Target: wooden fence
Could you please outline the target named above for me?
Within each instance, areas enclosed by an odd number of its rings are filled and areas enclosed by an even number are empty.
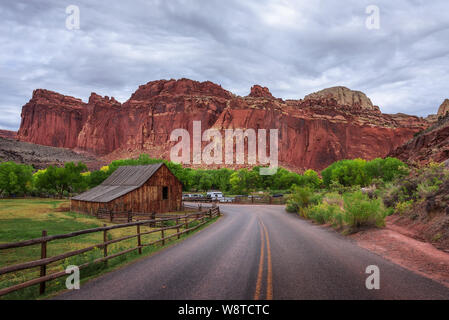
[[[222,203],[243,204],[260,204],[277,205],[281,205],[286,203],[287,197],[274,197],[270,196],[260,197],[254,196],[256,197],[235,197],[230,201],[225,201]],[[207,198],[195,198],[182,200],[187,202],[204,203],[221,203],[217,200],[212,200],[211,198]]]
[[[24,241],[0,244],[0,250],[19,248],[34,245],[41,245],[41,256],[39,260],[32,261],[0,268],[0,275],[38,267],[40,268],[40,276],[22,283],[5,288],[0,289],[0,296],[25,288],[38,284],[40,284],[39,294],[44,294],[46,282],[62,277],[67,276],[66,271],[56,272],[51,274],[47,274],[46,269],[49,264],[71,257],[82,254],[97,248],[103,249],[103,257],[79,266],[80,270],[90,265],[101,262],[107,263],[108,260],[135,251],[142,255],[142,248],[160,243],[165,246],[166,241],[177,236],[178,240],[182,234],[188,233],[198,228],[208,222],[207,218],[211,219],[220,215],[220,210],[218,206],[213,206],[202,211],[184,215],[172,216],[168,218],[145,220],[122,224],[83,230],[76,231],[68,234],[52,235],[48,235],[46,231],[42,231],[42,237]],[[52,257],[47,257],[47,246],[49,242],[61,239],[67,239],[78,236],[88,234],[99,233],[103,233],[103,242],[95,245],[78,250],[68,252]],[[136,247],[131,248],[111,255],[108,254],[108,246],[112,244],[131,239],[136,237]],[[117,229],[133,227],[136,226],[136,234],[130,235],[112,240],[108,240],[108,231]],[[142,243],[141,238],[144,235],[151,234],[161,232],[160,239],[147,243]],[[140,227],[145,225],[154,226],[159,226],[159,228],[144,232],[141,232]],[[176,229],[176,233],[170,235],[166,235],[166,230]],[[164,226],[166,221],[175,221],[175,225],[171,226]],[[188,225],[196,221],[200,222],[192,227]]]

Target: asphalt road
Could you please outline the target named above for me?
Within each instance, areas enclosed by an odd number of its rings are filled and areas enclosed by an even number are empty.
[[[55,299],[143,299],[147,300],[168,299],[342,299],[449,299],[449,289],[438,283],[423,277],[394,264],[358,246],[346,238],[334,232],[312,224],[284,211],[284,206],[221,205],[223,217],[212,225],[179,243],[119,270],[107,274],[82,285],[80,290],[64,292]],[[365,272],[369,265],[378,266],[380,271],[380,290],[368,290],[364,284],[368,276]]]

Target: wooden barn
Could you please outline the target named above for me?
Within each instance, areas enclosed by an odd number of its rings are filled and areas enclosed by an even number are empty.
[[[117,212],[152,213],[161,213],[180,210],[182,198],[182,184],[168,168],[164,163],[142,166],[126,166],[120,167],[100,185],[90,190],[71,199],[71,210],[77,212],[95,214],[99,209]]]

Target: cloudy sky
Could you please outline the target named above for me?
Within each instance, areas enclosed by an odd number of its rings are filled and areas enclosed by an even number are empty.
[[[247,95],[252,85],[257,83],[269,87],[274,96],[285,98],[303,98],[306,94],[328,87],[340,85],[365,92],[385,113],[403,112],[422,116],[436,112],[444,98],[449,98],[449,4],[447,0],[401,0],[391,1],[371,0],[257,1],[211,0],[144,0],[128,1],[0,0],[0,128],[18,130],[21,108],[30,98],[34,88],[44,88],[87,100],[91,92],[114,97],[124,103],[139,85],[158,79],[187,78],[201,81],[210,80],[239,95]],[[69,30],[65,24],[69,15],[65,10],[73,4],[80,9],[80,30]],[[370,4],[379,7],[379,29],[369,29],[366,25],[367,19],[372,22],[373,11],[366,12]]]

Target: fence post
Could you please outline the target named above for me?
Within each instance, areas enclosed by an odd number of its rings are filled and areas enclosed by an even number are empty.
[[[211,220],[212,218],[212,209],[209,209],[209,216]]]
[[[104,248],[104,257],[107,257],[108,253],[107,249],[107,245],[105,244],[107,241],[107,230],[104,230],[103,233],[103,237],[104,245],[103,250]],[[105,260],[104,264],[107,265],[107,260]],[[103,227],[106,227],[106,224],[104,224]]]
[[[185,229],[188,229],[188,217],[185,217]]]
[[[161,229],[161,233],[162,245],[166,245],[165,244],[164,229]]]
[[[151,215],[151,219],[150,220],[155,220],[156,218],[156,214],[154,211]],[[152,223],[151,221],[149,226],[152,227],[156,227],[156,222],[154,221]]]
[[[43,259],[47,258],[47,243],[46,241],[41,243],[41,259]],[[41,282],[40,285],[40,295],[44,294],[45,293],[46,283],[47,282]],[[40,268],[40,277],[44,277],[46,274],[46,265],[42,265]],[[47,236],[47,232],[48,231],[44,230],[42,232],[42,238],[46,237]]]
[[[137,253],[142,254],[141,241],[140,226],[141,225],[137,225],[137,232],[138,248],[139,246],[138,251],[139,252]]]
[[[176,219],[177,231],[177,235],[178,233],[177,238],[180,239],[180,229],[179,218]]]

